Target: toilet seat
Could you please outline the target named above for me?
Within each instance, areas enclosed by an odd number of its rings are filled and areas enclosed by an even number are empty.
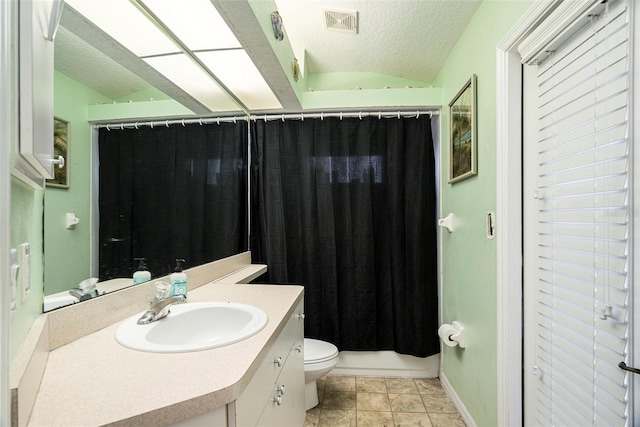
[[[336,358],[338,354],[338,350],[336,346],[330,343],[323,341],[308,338],[304,338],[304,365],[310,364],[321,363]]]

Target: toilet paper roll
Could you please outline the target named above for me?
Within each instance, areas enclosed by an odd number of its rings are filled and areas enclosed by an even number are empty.
[[[448,324],[442,324],[438,330],[438,334],[443,341],[444,344],[450,347],[454,347],[459,344],[457,340],[451,338],[458,333],[458,329],[453,326],[454,325]]]

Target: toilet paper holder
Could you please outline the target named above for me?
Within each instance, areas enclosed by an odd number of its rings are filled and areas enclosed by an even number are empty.
[[[466,344],[465,329],[459,322],[455,321],[450,324],[444,324],[440,326],[438,330],[438,334],[443,341],[444,344],[450,347],[458,346],[461,348],[465,348]]]

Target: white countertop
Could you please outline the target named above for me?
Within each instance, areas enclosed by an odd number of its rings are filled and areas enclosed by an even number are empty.
[[[263,359],[266,352],[303,296],[303,288],[299,286],[217,284],[211,283],[190,291],[187,302],[212,301],[231,301],[255,305],[267,313],[269,320],[266,327],[257,334],[236,344],[204,351],[174,354],[158,354],[135,351],[121,346],[114,338],[119,322],[51,351],[29,423],[30,426],[87,426],[111,424],[136,425],[163,425],[206,412],[236,400]]]

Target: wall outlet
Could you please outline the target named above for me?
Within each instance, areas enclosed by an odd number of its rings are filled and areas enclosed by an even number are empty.
[[[22,301],[25,301],[30,292],[30,244],[27,242],[20,245],[20,259],[21,273],[22,295]]]

